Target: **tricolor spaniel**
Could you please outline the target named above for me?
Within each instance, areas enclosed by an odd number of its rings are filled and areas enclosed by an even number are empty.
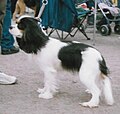
[[[101,94],[101,90],[98,86],[98,83],[95,82],[98,81],[103,84],[102,88],[107,104],[111,105],[115,102],[114,101],[112,93],[111,84],[110,80],[108,76],[108,69],[107,67],[104,59],[100,52],[93,47],[89,45],[78,42],[73,41],[71,42],[65,42],[57,40],[47,36],[48,35],[44,34],[40,26],[39,25],[37,20],[31,17],[24,16],[19,19],[18,18],[17,26],[14,26],[10,27],[10,32],[14,35],[16,36],[19,47],[25,52],[33,55],[39,66],[44,73],[44,88],[42,89],[38,89],[39,94],[39,98],[49,99],[53,97],[55,93],[58,89],[58,84],[56,80],[57,76],[57,71],[61,68],[68,71],[77,71],[81,82],[86,86],[87,90],[92,94],[92,98],[87,102],[79,103],[83,106],[88,107],[95,107],[99,105],[99,98]]]

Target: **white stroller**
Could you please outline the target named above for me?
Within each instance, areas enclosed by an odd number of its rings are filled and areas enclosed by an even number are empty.
[[[103,15],[103,16],[100,21],[97,22],[96,26],[98,30],[99,30],[102,35],[110,35],[112,30],[110,25],[113,21],[115,23],[114,30],[114,31],[116,34],[120,34],[120,9],[114,6],[113,6],[111,2],[107,0],[97,0],[98,5],[98,9],[100,10]]]
[[[111,26],[110,26],[113,21],[115,24],[114,28],[114,32],[117,34],[120,34],[120,9],[112,5],[112,4],[113,3],[108,0],[96,0],[97,3],[97,11],[96,26],[97,30],[100,31],[101,34],[107,36],[105,35],[110,35],[112,31]],[[84,0],[84,1],[87,5],[89,9],[91,9],[95,7],[95,2],[94,2],[95,0]],[[94,17],[93,12],[92,14],[88,16],[88,24],[93,24],[94,22]]]

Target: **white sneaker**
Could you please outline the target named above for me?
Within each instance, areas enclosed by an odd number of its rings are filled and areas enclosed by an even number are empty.
[[[16,77],[7,75],[8,74],[2,73],[0,71],[0,84],[5,84],[5,85],[9,84],[13,84],[17,81]]]

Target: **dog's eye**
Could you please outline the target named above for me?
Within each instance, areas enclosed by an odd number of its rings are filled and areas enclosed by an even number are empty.
[[[24,30],[25,29],[25,25],[24,25],[20,23],[19,23],[17,27],[19,28],[17,29]]]

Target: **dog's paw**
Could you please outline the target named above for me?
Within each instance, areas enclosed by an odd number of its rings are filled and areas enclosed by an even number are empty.
[[[42,94],[39,94],[39,98],[48,99],[54,98],[53,97],[53,96],[50,92],[46,92]]]
[[[78,103],[82,106],[85,107],[94,108],[98,107],[98,104],[97,104],[90,102],[84,102],[82,103]]]
[[[37,92],[41,94],[43,94],[45,92],[45,88],[41,89],[42,88],[38,88]]]

